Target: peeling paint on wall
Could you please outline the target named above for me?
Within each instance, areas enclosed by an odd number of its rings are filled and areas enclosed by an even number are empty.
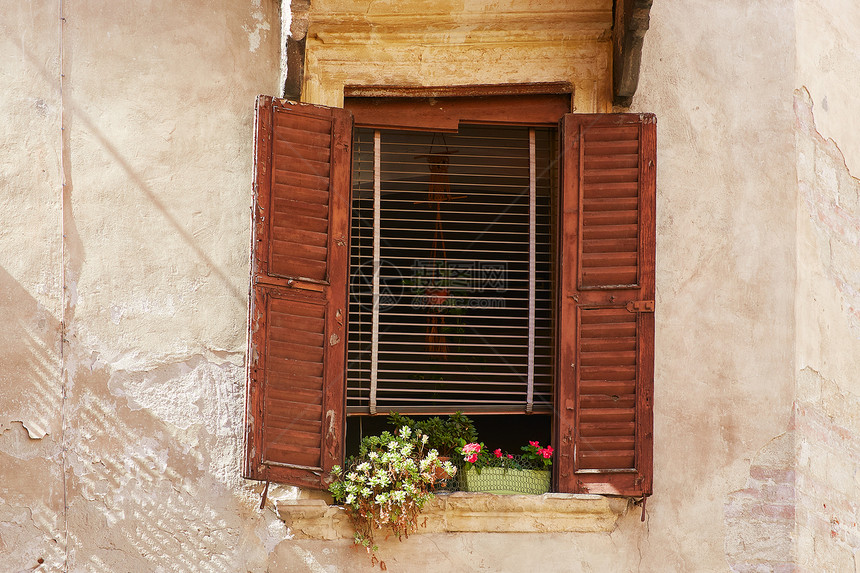
[[[826,378],[812,368],[805,368],[798,374],[798,401],[795,415],[797,439],[796,450],[797,522],[798,564],[811,570],[830,571],[855,571],[860,564],[860,396],[840,387],[835,381]]]
[[[811,222],[817,234],[819,259],[827,276],[839,294],[845,315],[855,336],[860,340],[860,257],[856,256],[860,248],[860,180],[852,176],[847,167],[842,152],[832,139],[825,140],[816,129],[812,99],[805,87],[795,92],[795,106],[798,153],[798,176],[799,192]]]
[[[269,22],[266,19],[266,15],[261,7],[261,0],[251,0],[252,9],[251,16],[254,22],[250,25],[244,25],[243,28],[248,35],[249,50],[252,54],[260,48],[261,33],[271,30]]]
[[[795,476],[794,471],[794,432],[790,430],[775,438],[758,451],[750,466],[749,475],[745,488],[730,493],[724,508],[726,531],[725,549],[728,563],[732,571],[740,573],[789,569],[794,561]]]

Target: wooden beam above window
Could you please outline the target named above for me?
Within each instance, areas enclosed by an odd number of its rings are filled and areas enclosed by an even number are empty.
[[[374,85],[370,86],[344,86],[344,97],[404,97],[425,98],[521,95],[572,94],[573,86],[568,82],[540,82],[536,83],[481,85],[411,86]]]
[[[536,83],[524,84],[421,87],[371,86],[349,86],[345,88],[344,107],[353,112],[356,126],[456,132],[463,118],[474,124],[540,125],[556,125],[563,115],[572,111],[572,86],[568,83]]]

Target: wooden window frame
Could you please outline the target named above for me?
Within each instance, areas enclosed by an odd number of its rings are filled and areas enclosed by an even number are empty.
[[[357,98],[369,92],[347,90],[346,108],[337,112],[338,131],[343,132],[347,116],[355,115],[355,125],[380,128],[427,129],[454,128],[460,121],[522,125],[559,125],[561,168],[558,226],[560,291],[557,295],[558,310],[556,391],[553,442],[558,444],[554,469],[555,491],[637,496],[650,495],[652,488],[652,428],[654,293],[654,211],[656,144],[655,118],[649,114],[570,114],[570,93],[505,93],[509,87],[485,95],[468,95],[431,92],[404,95],[376,91],[383,99]],[[581,368],[571,372],[583,357],[569,343],[568,328],[580,332],[582,321],[592,309],[625,308],[636,316],[636,333],[644,333],[636,353],[636,470],[579,471],[577,452]],[[319,445],[322,458],[317,467],[305,467],[300,464],[273,465],[262,460],[266,383],[265,367],[265,320],[261,321],[262,289],[271,287],[265,271],[268,258],[266,239],[267,225],[259,197],[264,197],[273,173],[271,133],[267,132],[273,104],[289,111],[290,106],[320,107],[262,98],[258,101],[257,125],[254,245],[249,348],[249,382],[247,406],[248,435],[245,477],[267,479],[311,487],[325,487],[331,465],[342,460],[345,405],[340,405],[341,414],[331,413],[345,399],[344,343],[338,346],[333,367],[327,367],[323,406],[325,433]],[[617,125],[638,126],[638,190],[639,238],[636,248],[638,281],[637,285],[590,285],[583,281],[581,240],[585,205],[582,146],[583,129],[612,131]],[[348,141],[342,132],[332,147],[332,157],[338,156],[337,179],[347,178],[347,192],[331,185],[339,203],[349,196]],[[327,318],[326,338],[341,332],[340,341],[344,341],[346,293],[338,290]],[[304,281],[302,276],[287,276],[280,292],[307,283],[312,294],[322,281]],[[342,260],[344,244],[348,245],[348,227],[345,237],[341,229],[329,241],[330,249]],[[517,102],[517,118],[510,118],[512,103]],[[576,246],[570,254],[561,252],[571,245]],[[391,117],[411,117],[407,123]]]

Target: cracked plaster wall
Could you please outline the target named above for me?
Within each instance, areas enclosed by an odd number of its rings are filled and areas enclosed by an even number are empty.
[[[860,571],[860,400],[860,257],[860,158],[860,118],[856,112],[860,87],[860,43],[856,32],[860,24],[860,8],[849,0],[797,0],[797,82],[795,100],[798,187],[797,242],[798,248],[798,285],[796,298],[797,336],[796,472],[798,566],[805,571]]]
[[[61,280],[61,218],[59,144],[60,103],[57,90],[59,45],[56,3],[2,1],[0,7],[0,102],[4,111],[0,127],[0,569],[34,567],[41,561],[55,570],[62,561],[64,544],[60,362]]]
[[[799,195],[798,200],[798,290],[796,304],[798,325],[796,426],[797,430],[797,518],[798,564],[809,570],[860,571],[860,446],[860,336],[860,181],[854,178],[846,165],[842,147],[856,151],[860,138],[854,133],[844,144],[824,137],[817,129],[818,107],[805,87],[795,93]]]
[[[792,531],[791,423],[794,394],[794,306],[796,187],[792,100],[794,69],[794,2],[692,2],[685,0],[663,0],[653,3],[650,28],[645,37],[639,87],[633,101],[633,111],[654,111],[658,116],[657,289],[655,388],[655,494],[647,503],[651,521],[642,541],[642,571],[772,571],[793,559],[790,541],[776,542]]]
[[[277,91],[279,19],[275,0],[218,1],[198,5],[140,0],[111,4],[81,0],[0,1],[0,103],[5,111],[0,127],[0,421],[0,571],[261,571],[275,543],[286,535],[282,521],[257,509],[259,487],[239,478],[243,418],[253,104],[256,94]]]

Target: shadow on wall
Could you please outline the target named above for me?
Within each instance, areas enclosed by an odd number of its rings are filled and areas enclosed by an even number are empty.
[[[243,405],[241,366],[212,363],[200,357],[147,372],[115,371],[75,338],[76,319],[73,300],[65,310],[70,338],[61,359],[61,321],[38,303],[9,273],[0,267],[0,440],[0,563],[22,569],[50,570],[123,571],[208,571],[229,573],[260,568],[268,554],[261,540],[271,529],[257,511],[239,476]],[[201,245],[160,200],[122,154],[66,94],[64,104],[67,121],[77,123],[93,137],[141,195],[155,207],[179,237],[222,284],[237,306],[245,309],[248,297],[212,260]],[[129,398],[122,390],[141,377],[148,378],[143,388],[157,399],[178,382],[191,380],[203,397],[195,404],[196,395],[168,404],[175,416],[188,418],[181,426],[165,421],[162,410],[154,411]],[[68,177],[64,198],[67,260],[63,262],[72,289],[85,256],[71,213],[72,184]],[[20,45],[22,56],[53,85],[42,64]],[[68,375],[68,398],[63,406],[63,375]],[[62,443],[67,445],[64,474]],[[66,169],[71,160],[67,144]],[[21,425],[10,421],[23,418]]]
[[[60,322],[43,306],[11,275],[0,266],[0,390],[0,562],[17,564],[23,567],[35,567],[40,559],[50,567],[62,566],[64,551],[62,465],[62,392],[60,366]]]
[[[27,50],[22,41],[12,38],[17,45],[22,55],[48,84],[55,87],[61,98],[62,113],[65,118],[63,137],[63,155],[65,170],[66,187],[63,194],[66,242],[70,257],[70,272],[73,279],[77,277],[83,260],[82,245],[76,231],[71,202],[72,181],[70,176],[71,150],[70,140],[73,123],[79,121],[85,130],[95,138],[104,150],[125,173],[128,179],[158,211],[180,238],[218,279],[241,310],[245,310],[248,300],[248,293],[233,282],[227,274],[213,261],[190,231],[185,228],[134,169],[126,158],[108,139],[95,123],[92,118],[77,105],[70,95],[61,93],[55,78],[51,77],[41,62]],[[66,46],[63,53],[64,66],[70,69],[73,56],[71,48]],[[66,78],[65,82],[70,82],[72,78]]]
[[[28,420],[22,420],[33,438],[42,438],[50,428],[59,427],[58,413],[61,401],[60,368],[60,322],[4,269],[0,266],[0,349],[0,379],[5,389],[0,398],[4,412],[27,411]]]
[[[242,559],[243,514],[249,510],[237,501],[235,494],[210,473],[210,457],[220,449],[209,428],[192,425],[183,433],[143,408],[131,409],[122,398],[111,396],[107,386],[127,373],[108,374],[105,367],[91,369],[79,369],[69,428],[69,506],[70,564],[105,573],[126,569],[135,570],[208,571],[230,573],[237,570]],[[239,454],[237,446],[226,451]],[[170,385],[170,379],[159,381]]]
[[[147,372],[112,371],[90,353],[66,357],[71,379],[65,413],[66,473],[62,466],[63,412],[60,360],[60,323],[0,266],[0,376],[2,381],[0,431],[0,563],[24,570],[42,565],[46,570],[64,570],[66,535],[68,530],[68,568],[107,573],[124,570],[207,571],[228,573],[256,568],[265,562],[267,552],[260,539],[271,529],[264,521],[275,517],[255,512],[251,491],[242,489],[239,474],[242,420],[241,366],[208,363],[201,358]],[[173,424],[168,422],[116,388],[151,393],[156,401],[169,386],[198,387],[183,405],[174,404]],[[64,496],[68,507],[64,517]]]

